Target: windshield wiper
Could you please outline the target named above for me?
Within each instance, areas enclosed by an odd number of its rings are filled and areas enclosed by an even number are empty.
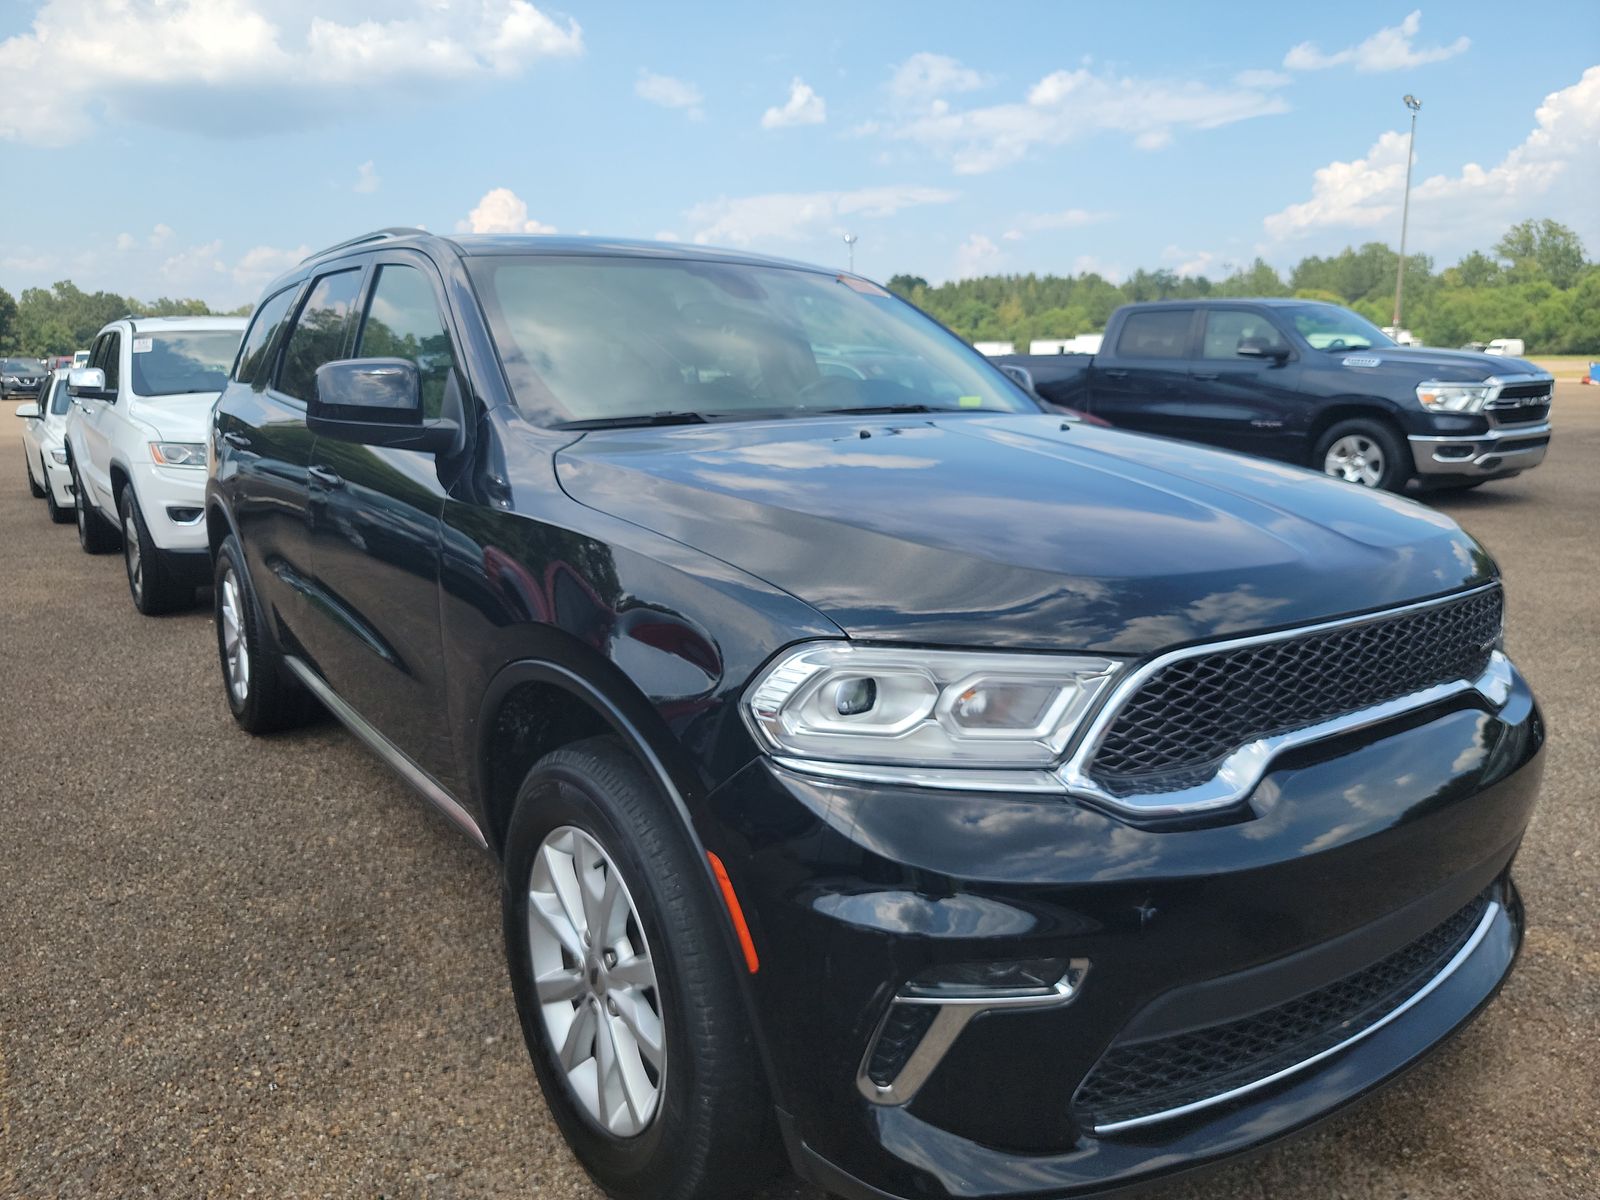
[[[839,415],[865,415],[915,413],[949,413],[978,410],[932,406],[921,403],[905,403],[903,404],[885,404],[811,410],[819,413]]]
[[[709,418],[704,414],[692,411],[662,411],[657,413],[581,419],[553,423],[552,428],[560,430],[587,430],[616,428],[682,425],[709,423]]]

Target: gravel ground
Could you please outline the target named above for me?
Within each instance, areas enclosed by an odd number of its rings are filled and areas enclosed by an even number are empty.
[[[7,708],[0,735],[0,1196],[597,1197],[550,1121],[522,1046],[501,959],[494,868],[333,723],[267,741],[237,731],[223,703],[208,612],[145,620],[130,606],[119,557],[89,558],[24,490],[19,429],[0,406],[0,694]],[[1497,554],[1509,581],[1510,649],[1537,687],[1553,730],[1544,797],[1518,865],[1532,925],[1521,965],[1496,1004],[1455,1042],[1385,1093],[1321,1129],[1232,1168],[1153,1192],[1161,1200],[1384,1198],[1594,1197],[1600,1194],[1600,942],[1595,778],[1600,777],[1600,601],[1600,394],[1564,383],[1557,400],[1559,436],[1544,468],[1442,503]],[[777,1185],[771,1200],[816,1196],[795,1183]]]

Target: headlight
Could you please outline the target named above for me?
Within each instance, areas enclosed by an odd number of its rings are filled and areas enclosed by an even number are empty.
[[[742,702],[746,718],[759,741],[775,756],[833,764],[974,768],[1043,768],[1057,761],[1099,693],[1109,684],[1118,664],[1105,658],[1042,654],[920,650],[828,642],[800,646],[780,656],[751,683]]]
[[[18,377],[6,375],[8,376],[0,377],[0,381],[7,385],[19,385],[21,381]]]
[[[52,460],[59,465],[67,465],[67,454],[66,450],[63,446],[62,448],[53,448],[49,451]]]
[[[151,442],[150,448],[153,461],[160,465],[183,467],[203,468],[205,464],[205,446],[201,443],[161,442]]]
[[[1418,385],[1416,391],[1419,401],[1426,407],[1436,411],[1459,412],[1475,412],[1481,409],[1491,391],[1492,385],[1436,382],[1426,382]]]

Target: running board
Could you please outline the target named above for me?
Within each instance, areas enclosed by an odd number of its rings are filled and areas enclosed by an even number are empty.
[[[439,783],[375,728],[329,687],[308,664],[295,656],[285,655],[284,662],[296,677],[349,730],[467,835],[481,849],[488,849],[488,843],[478,823]]]

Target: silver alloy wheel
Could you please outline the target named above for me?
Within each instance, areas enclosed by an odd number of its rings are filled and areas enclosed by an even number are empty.
[[[137,525],[134,515],[133,501],[128,499],[123,516],[122,527],[126,568],[131,588],[136,600],[142,600],[142,560]]]
[[[1325,456],[1324,469],[1326,474],[1371,488],[1379,487],[1386,465],[1382,448],[1375,440],[1364,434],[1351,433],[1340,438],[1330,446]]]
[[[231,567],[225,570],[221,585],[219,602],[224,666],[230,692],[236,703],[242,705],[247,698],[249,686],[249,662],[247,636],[244,622],[240,591],[234,572]]]
[[[576,827],[562,826],[547,834],[534,857],[528,884],[528,930],[532,969],[546,1035],[570,1087],[590,1117],[615,1137],[633,1137],[646,1130],[658,1112],[666,1070],[666,1044],[660,991],[642,924],[626,885],[611,858],[593,837]]]

